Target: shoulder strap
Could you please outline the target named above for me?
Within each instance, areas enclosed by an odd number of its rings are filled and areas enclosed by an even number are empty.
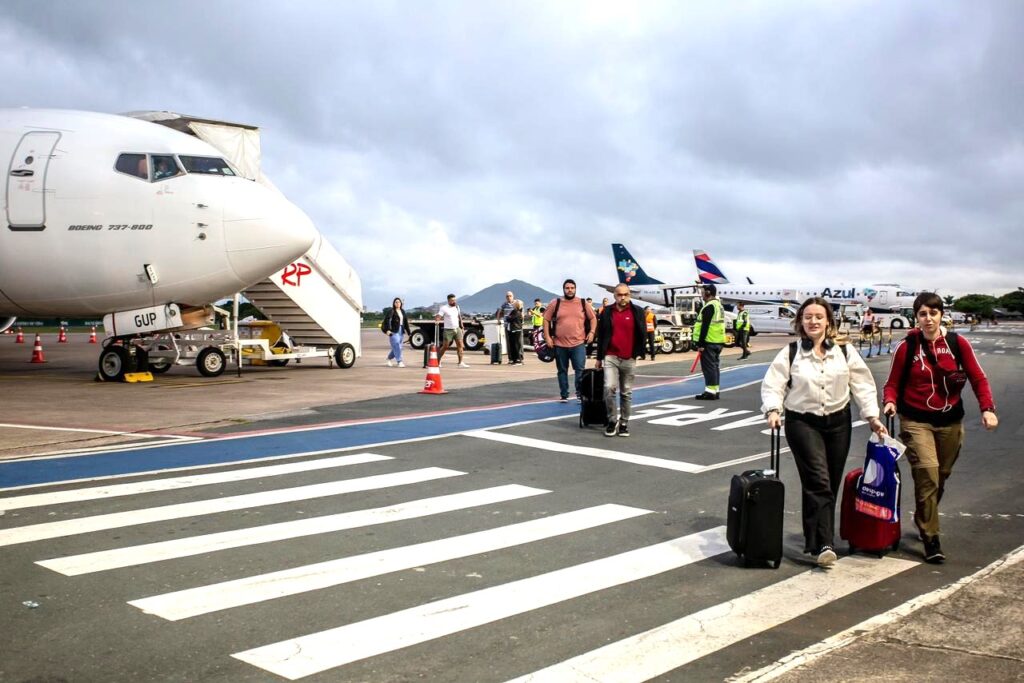
[[[792,366],[797,354],[797,348],[798,342],[794,341],[789,343],[789,373],[790,375],[787,381],[787,388],[792,388]]]
[[[845,359],[848,361],[849,359],[847,347],[845,344],[838,344],[838,345],[842,352]]]
[[[953,331],[947,331],[945,336],[947,344],[956,362],[957,371],[962,368],[959,339],[959,335]]]
[[[905,339],[904,343],[905,351],[905,358],[896,403],[898,408],[901,406],[903,396],[912,365],[917,345],[917,335],[908,335]]]

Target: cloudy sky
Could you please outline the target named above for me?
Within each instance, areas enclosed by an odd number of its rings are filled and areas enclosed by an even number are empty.
[[[0,106],[62,107],[110,112],[161,109],[257,125],[262,128],[263,170],[312,220],[360,273],[367,307],[380,308],[398,294],[415,306],[517,277],[558,292],[563,277],[575,277],[587,295],[603,294],[589,283],[614,279],[610,242],[624,242],[649,273],[666,281],[689,282],[695,275],[691,249],[706,249],[733,280],[790,285],[891,282],[950,293],[1004,293],[1024,284],[1024,1],[688,2],[565,1],[348,2],[5,0],[0,18]]]

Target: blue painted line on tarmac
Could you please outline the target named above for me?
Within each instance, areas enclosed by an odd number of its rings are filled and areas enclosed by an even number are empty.
[[[299,427],[294,431],[284,431],[231,438],[196,441],[169,446],[0,463],[0,489],[119,475],[140,474],[152,471],[221,464],[314,451],[370,446],[390,442],[437,437],[465,431],[493,428],[537,420],[578,415],[579,409],[575,403],[544,402],[395,419],[383,422],[361,423],[318,429]],[[692,397],[703,384],[699,374],[680,381],[634,389],[634,403],[651,403]],[[735,367],[722,374],[721,383],[723,390],[761,380],[766,372],[767,364]]]

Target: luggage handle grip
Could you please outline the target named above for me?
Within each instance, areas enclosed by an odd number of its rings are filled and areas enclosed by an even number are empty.
[[[770,467],[775,473],[776,478],[780,476],[781,456],[781,427],[771,428],[770,439],[771,443],[770,454]]]

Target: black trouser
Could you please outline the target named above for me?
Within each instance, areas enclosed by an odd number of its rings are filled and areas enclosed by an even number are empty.
[[[802,517],[805,540],[805,551],[816,552],[824,545],[834,546],[835,509],[850,447],[852,425],[850,408],[848,403],[842,410],[825,416],[794,412],[787,410],[785,414],[785,435],[801,479],[802,493]]]
[[[745,329],[736,329],[734,332],[737,346],[739,346],[745,355],[749,354],[748,344],[749,336],[749,330]]]
[[[654,360],[656,348],[655,343],[655,339],[656,333],[652,331],[646,333],[648,347],[651,360]]]
[[[522,352],[523,350],[523,333],[521,329],[519,330],[512,330],[507,332],[508,358],[508,363],[519,362],[523,360]]]
[[[714,393],[718,393],[720,389],[719,385],[720,379],[720,355],[723,345],[715,343],[705,343],[705,344],[700,356],[700,362],[706,389]]]

